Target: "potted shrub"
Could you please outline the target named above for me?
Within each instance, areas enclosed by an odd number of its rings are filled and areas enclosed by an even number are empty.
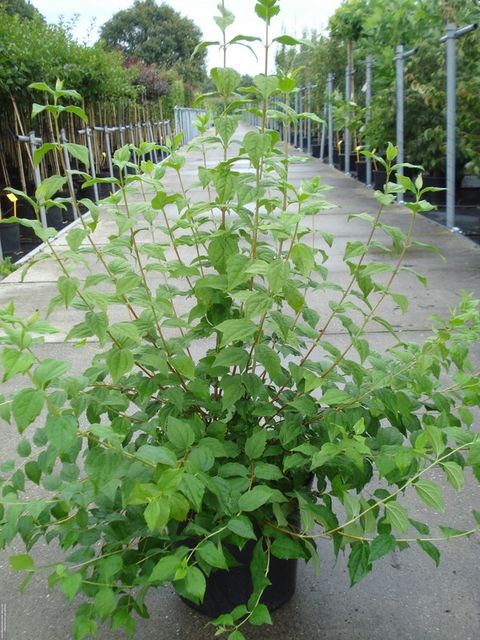
[[[216,96],[225,108],[214,120],[215,132],[208,131],[209,116],[198,117],[198,177],[206,197],[192,201],[181,179],[185,158],[178,148],[182,133],[167,141],[168,158],[161,166],[142,160],[138,177],[127,174],[131,145],[118,149],[113,158],[121,176],[112,180],[119,191],[109,199],[117,229],[100,249],[93,235],[100,211],[87,199],[91,220],[82,219],[66,236],[69,249],[63,254],[50,247],[62,270],[49,311],[61,306],[83,310],[84,316],[67,335],[80,346],[96,338],[99,350],[81,373],[73,372],[67,359],[39,358],[31,346],[55,328],[38,316],[19,318],[12,304],[1,311],[3,380],[23,376],[22,387],[0,403],[0,417],[19,431],[18,460],[2,462],[1,545],[6,545],[19,533],[28,551],[10,556],[11,568],[26,572],[26,582],[35,572],[49,571],[49,586],[60,588],[70,600],[81,593],[72,635],[78,640],[97,633],[99,622],[134,633],[134,615],[147,616],[146,593],[170,581],[180,596],[216,615],[216,634],[242,640],[247,623],[270,623],[268,603],[275,607],[293,592],[295,560],[318,562],[316,538],[331,539],[334,553],[347,553],[351,585],[361,581],[377,559],[414,540],[435,560],[439,552],[425,523],[413,519],[401,501],[404,492],[413,490],[429,509],[443,510],[442,487],[429,473],[436,469],[456,489],[461,490],[465,469],[480,475],[480,438],[472,426],[478,376],[471,368],[467,351],[480,337],[480,319],[476,303],[465,296],[451,319],[437,321],[434,335],[422,344],[407,344],[395,336],[393,347],[381,355],[368,342],[364,329],[372,321],[397,334],[377,309],[386,298],[405,309],[409,301],[391,286],[413,239],[416,214],[432,207],[422,200],[422,182],[400,177],[400,186],[393,182],[396,149],[389,144],[386,159],[376,158],[389,177],[375,215],[358,214],[372,228],[368,241],[349,240],[343,257],[351,277],[346,285],[327,272],[328,251],[335,239],[321,232],[321,248],[308,239],[315,229],[310,219],[328,206],[318,177],[296,186],[289,179],[288,140],[280,145],[278,133],[266,128],[269,100],[296,87],[292,80],[259,73],[243,99],[236,93],[242,79],[233,68],[213,69]],[[382,214],[400,188],[414,192],[416,201],[408,204],[410,225],[407,231],[382,223]],[[62,556],[54,567],[43,567],[28,552],[41,539],[58,542]],[[79,95],[58,85],[46,89],[54,119],[62,117],[63,102]],[[276,0],[259,0],[255,10],[266,26],[266,69],[268,62],[270,20],[279,12]],[[260,127],[241,133],[237,106],[246,104],[262,118]],[[76,275],[78,266],[91,254],[96,267],[83,284]],[[444,537],[471,535],[480,526],[480,513],[474,512],[471,531],[444,530]],[[340,347],[328,331],[333,323],[344,325],[346,342]],[[220,579],[221,595],[241,589],[242,602],[213,598]],[[234,16],[221,4],[218,20],[224,35]],[[277,117],[291,125],[298,116],[276,102]],[[204,153],[211,146],[222,148],[221,161],[212,167]],[[108,310],[121,305],[128,320],[111,321]],[[51,232],[32,222],[37,234],[50,246]],[[53,182],[44,183],[40,197],[52,198]],[[23,495],[32,483],[43,488],[26,500]],[[313,304],[322,296],[327,304],[321,317]],[[378,263],[379,237],[389,260]],[[153,146],[145,143],[135,151],[143,159]],[[147,230],[153,239],[140,244],[138,232]],[[180,191],[166,189],[172,176]],[[57,191],[65,180],[57,176]]]

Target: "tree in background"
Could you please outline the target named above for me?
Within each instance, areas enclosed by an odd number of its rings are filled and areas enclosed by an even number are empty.
[[[0,0],[0,11],[4,12],[8,15],[17,15],[21,18],[32,19],[36,18],[44,20],[42,14],[27,0]]]
[[[200,52],[192,61],[191,54],[202,39],[202,32],[190,19],[183,16],[166,4],[157,5],[155,0],[135,0],[132,7],[118,12],[104,24],[101,30],[101,39],[108,48],[122,50],[127,56],[134,56],[146,64],[155,65],[166,70],[174,69],[187,84],[198,86],[205,80],[205,51]]]

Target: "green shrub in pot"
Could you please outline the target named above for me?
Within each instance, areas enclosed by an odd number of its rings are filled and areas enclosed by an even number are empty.
[[[198,182],[191,195],[182,178],[185,156],[178,146],[181,135],[167,141],[168,158],[160,166],[143,160],[138,175],[128,174],[131,147],[120,148],[113,157],[121,177],[111,180],[117,189],[101,210],[86,198],[91,213],[66,234],[68,249],[61,252],[37,222],[29,222],[47,243],[62,272],[49,311],[61,306],[84,314],[67,335],[79,347],[95,340],[99,348],[82,373],[74,372],[68,359],[40,358],[37,346],[55,329],[45,317],[22,318],[11,304],[0,310],[3,381],[20,382],[13,394],[0,400],[3,428],[19,432],[18,459],[1,461],[0,545],[9,545],[19,534],[27,552],[10,556],[11,569],[25,572],[24,588],[36,572],[48,573],[50,587],[59,587],[70,600],[80,596],[72,631],[77,640],[97,634],[102,622],[135,636],[135,616],[148,616],[145,595],[170,581],[180,596],[201,604],[211,576],[234,567],[233,551],[254,542],[251,560],[252,592],[244,603],[214,620],[218,634],[240,640],[248,633],[247,623],[270,623],[270,615],[262,600],[272,559],[302,559],[318,565],[316,539],[331,539],[334,554],[346,553],[351,584],[358,583],[382,556],[415,542],[438,563],[437,533],[412,517],[402,497],[411,491],[432,510],[444,511],[442,487],[429,473],[438,469],[455,490],[462,490],[465,471],[480,477],[480,438],[473,428],[472,406],[479,406],[479,379],[469,360],[469,347],[480,338],[480,318],[476,302],[465,296],[449,320],[437,320],[431,337],[421,344],[403,342],[378,308],[389,299],[405,311],[409,301],[393,285],[409,248],[419,244],[413,237],[416,215],[431,206],[422,200],[422,181],[400,176],[395,184],[395,148],[389,144],[386,159],[377,158],[389,177],[375,213],[354,216],[371,229],[366,240],[348,240],[343,258],[349,280],[329,268],[334,237],[320,229],[326,188],[317,177],[297,185],[289,178],[289,147],[265,124],[269,118],[292,123],[297,116],[281,100],[296,88],[293,78],[259,74],[243,96],[236,91],[241,77],[227,66],[211,73],[224,110],[208,131],[208,117],[198,119]],[[407,231],[384,223],[382,215],[400,189],[412,192]],[[392,348],[380,354],[366,337],[371,322],[392,332]],[[42,541],[58,543],[61,555],[53,566],[37,561],[29,551]],[[267,70],[270,20],[278,11],[277,0],[259,0],[256,11],[265,24]],[[94,233],[100,217],[109,215],[116,225],[105,246],[97,247]],[[46,88],[52,114],[60,119],[68,91]],[[440,538],[471,536],[480,527],[480,513],[473,512],[469,531],[443,527]],[[241,109],[252,109],[261,116],[262,125],[246,132],[239,127]],[[222,4],[218,21],[224,33],[234,19]],[[210,148],[223,148],[222,159],[213,167],[207,161]],[[145,143],[135,150],[139,159],[152,149]],[[343,326],[341,344],[328,329]],[[81,281],[77,268],[89,271]]]

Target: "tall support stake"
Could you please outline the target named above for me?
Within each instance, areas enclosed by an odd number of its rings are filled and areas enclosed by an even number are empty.
[[[333,107],[332,103],[333,93],[333,85],[334,77],[333,73],[329,73],[327,83],[328,91],[328,161],[329,165],[333,167]]]
[[[299,121],[297,117],[295,122],[294,129],[294,147],[298,149],[299,143],[298,145],[299,135]],[[296,114],[298,115],[299,111],[299,93],[300,89],[295,93],[294,100],[294,109]]]
[[[65,129],[62,128],[60,134],[60,139],[63,146],[63,153],[65,166],[69,188],[69,191],[73,199],[74,193],[75,193],[73,181],[71,173],[71,169],[70,158],[67,147],[65,146],[68,141],[66,135]],[[72,204],[73,218],[76,219],[78,218],[78,213],[77,208],[75,205],[75,200],[72,199]]]
[[[28,136],[20,135],[17,136],[19,141],[24,142],[28,142],[30,146],[31,157],[33,158],[35,152],[38,147],[42,145],[42,139],[35,136],[35,132],[30,130]],[[42,182],[41,178],[39,165],[38,164],[34,166],[34,180],[36,188],[38,188]],[[48,224],[47,225],[46,211],[44,206],[40,206],[40,220],[44,228],[47,228]]]
[[[299,147],[302,151],[304,151],[305,129],[305,119],[301,118],[299,121],[300,136],[300,140]],[[299,113],[303,113],[305,109],[304,110],[305,104],[305,86],[300,90],[299,99]]]
[[[396,144],[398,152],[397,155],[397,163],[402,164],[404,161],[404,75],[404,61],[416,52],[416,47],[405,52],[403,45],[398,45],[396,49],[396,54],[395,58],[396,66],[396,108],[397,112],[396,125]],[[397,193],[397,201],[399,204],[403,203],[403,193]],[[398,174],[403,175],[403,167],[398,168]]]
[[[324,161],[325,149],[325,142],[327,122],[328,112],[328,105],[326,101],[325,101],[323,113],[323,118],[321,135],[320,144],[320,152],[319,156],[322,162]],[[328,92],[328,84],[327,86],[326,95]]]
[[[351,138],[349,126],[350,109],[351,93],[352,77],[355,71],[348,66],[345,69],[345,91],[346,113],[346,117],[344,133],[344,146],[345,168],[345,174],[350,176],[350,165],[351,143]]]
[[[446,199],[446,224],[448,228],[455,229],[455,188],[456,166],[456,39],[478,28],[478,24],[473,24],[458,29],[456,23],[447,23],[446,28],[446,35],[441,38],[439,42],[446,42],[447,46],[447,59],[446,63],[447,69],[446,85],[447,101],[446,126],[447,151],[446,164],[446,184],[447,188]]]
[[[312,121],[308,117],[307,124],[307,151],[308,155],[312,155]],[[306,90],[307,92],[307,112],[311,113],[312,109],[312,85],[309,83]]]
[[[85,134],[86,138],[90,162],[90,173],[93,179],[96,179],[95,159],[92,146],[91,139],[92,135],[92,131],[90,127],[86,126],[85,128],[78,131],[79,134]],[[95,203],[98,204],[99,200],[98,185],[94,182],[93,187]]]
[[[373,61],[373,57],[369,55],[366,60],[366,87],[365,91],[366,111],[365,121],[367,125],[371,120],[372,112],[371,108],[372,96],[372,81]],[[368,156],[366,159],[366,183],[368,187],[372,187],[372,159]],[[370,147],[368,150],[371,151]]]

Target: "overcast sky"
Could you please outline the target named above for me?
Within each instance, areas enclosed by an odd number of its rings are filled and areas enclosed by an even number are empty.
[[[30,0],[32,4],[44,15],[48,22],[58,22],[60,15],[69,20],[77,13],[78,19],[74,32],[79,40],[91,42],[95,41],[99,27],[115,13],[132,5],[134,0],[60,0]],[[280,0],[281,14],[272,21],[274,36],[283,32],[293,35],[301,36],[303,30],[324,29],[330,16],[340,4],[342,0]],[[217,13],[216,7],[219,0],[168,0],[167,3],[180,13],[192,19],[203,31],[206,40],[217,40],[220,32],[211,17]],[[226,33],[232,37],[237,34],[263,35],[262,23],[254,13],[255,0],[227,0],[226,5],[236,16],[236,22]],[[236,68],[241,73],[257,73],[260,69],[254,57],[250,52],[242,47],[237,46],[231,49],[227,64]],[[222,65],[220,57],[212,48],[209,55],[209,66]]]

